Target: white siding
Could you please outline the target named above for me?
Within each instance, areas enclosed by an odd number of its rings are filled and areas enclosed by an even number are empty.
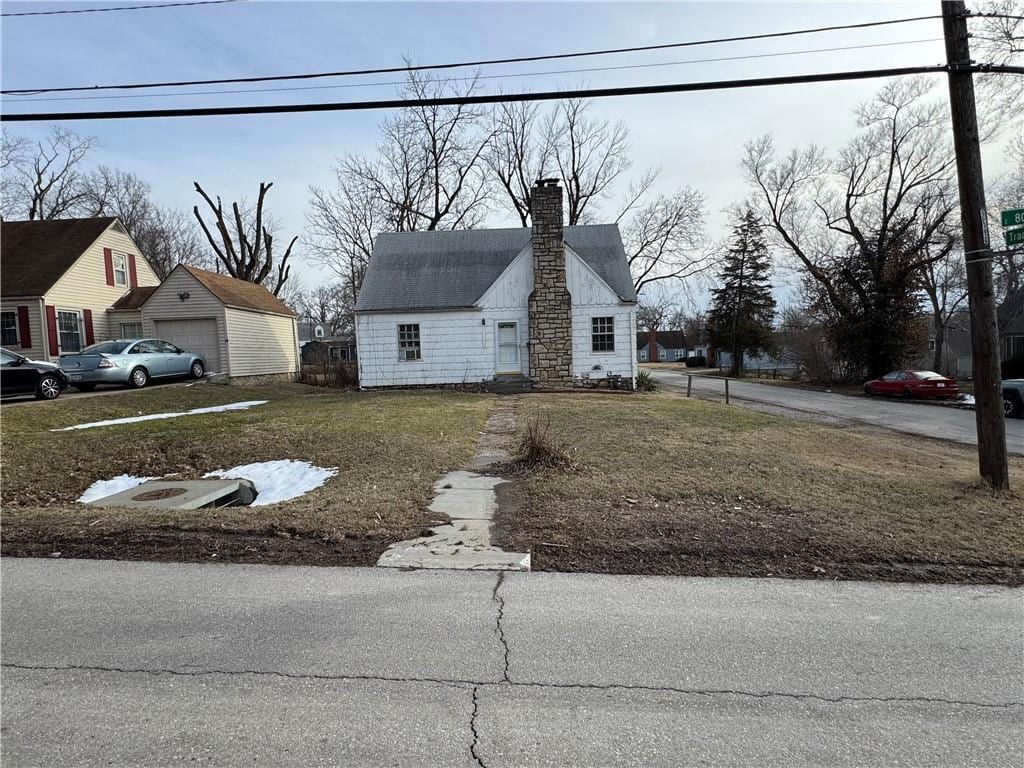
[[[528,375],[528,298],[533,286],[532,255],[528,247],[510,265],[478,302],[479,310],[395,313],[364,313],[356,316],[356,331],[361,385],[366,387],[469,383],[490,380],[498,370],[496,335],[498,322],[514,321],[518,323],[521,371]],[[567,249],[567,282],[573,301],[573,374],[588,372],[598,363],[606,371],[628,377],[636,375],[635,350],[636,306],[623,303],[607,286],[571,249]],[[610,316],[615,317],[615,352],[591,353],[591,317]],[[421,360],[401,361],[398,355],[398,324],[418,323],[420,327]]]
[[[631,378],[635,377],[637,368],[635,350],[636,328],[636,305],[622,302],[600,277],[577,255],[567,247],[566,261],[567,283],[572,300],[573,352],[573,375],[581,375],[591,372],[595,366],[600,366],[603,371]],[[592,352],[592,321],[593,317],[614,317],[615,350],[611,352]]]
[[[145,336],[158,336],[155,325],[157,320],[174,320],[211,319],[216,321],[219,339],[219,357],[222,369],[227,367],[228,355],[228,332],[224,305],[198,281],[184,269],[176,268],[171,273],[147,301],[142,308],[142,317]],[[189,297],[183,301],[179,298],[179,293],[188,293]],[[230,369],[222,372],[231,374]]]
[[[356,320],[357,352],[361,385],[367,387],[479,382],[492,378],[495,370],[494,328],[490,321],[484,326],[485,314],[479,311],[359,314]],[[420,327],[421,359],[416,361],[400,361],[398,351],[398,324],[418,323]]]
[[[296,320],[292,317],[227,307],[225,311],[228,337],[228,372],[231,377],[253,376],[299,372]]]
[[[113,314],[108,314],[107,310],[130,289],[126,286],[111,286],[107,284],[103,248],[110,248],[114,253],[135,254],[137,286],[154,286],[159,284],[159,279],[130,237],[112,225],[97,240],[68,270],[46,294],[45,303],[58,309],[69,310],[91,310],[93,326],[96,342],[118,337],[119,329]]]
[[[19,345],[10,347],[11,351],[35,360],[45,360],[45,349],[47,341],[46,332],[40,314],[40,303],[38,298],[28,298],[21,300],[11,298],[0,301],[0,310],[14,312],[17,317],[19,307],[24,306],[28,308],[30,338],[31,346],[25,347],[19,323]]]

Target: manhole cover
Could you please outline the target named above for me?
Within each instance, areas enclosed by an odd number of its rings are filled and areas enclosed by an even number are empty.
[[[179,496],[187,493],[187,488],[173,487],[171,488],[164,488],[147,491],[132,497],[132,501],[138,501],[142,502],[149,501],[155,501]]]

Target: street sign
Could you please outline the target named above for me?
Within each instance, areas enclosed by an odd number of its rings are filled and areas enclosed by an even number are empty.
[[[1024,225],[1024,209],[1001,210],[1001,225],[1004,227],[1008,227],[1020,225]]]
[[[1006,246],[1024,245],[1024,227],[1020,228],[1008,230],[1004,231]]]

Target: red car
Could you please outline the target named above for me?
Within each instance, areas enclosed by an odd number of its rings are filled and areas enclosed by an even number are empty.
[[[900,396],[906,398],[954,398],[960,395],[958,384],[955,380],[930,371],[916,371],[906,370],[891,372],[879,379],[869,381],[864,384],[864,393],[870,396],[877,395]]]

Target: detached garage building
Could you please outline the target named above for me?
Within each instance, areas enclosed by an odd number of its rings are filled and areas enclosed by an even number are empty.
[[[205,356],[208,372],[222,372],[233,379],[294,381],[299,371],[298,335],[295,313],[263,286],[182,264],[177,266],[158,287],[145,289],[146,296],[125,297],[127,304],[140,300],[143,335],[162,339]]]

